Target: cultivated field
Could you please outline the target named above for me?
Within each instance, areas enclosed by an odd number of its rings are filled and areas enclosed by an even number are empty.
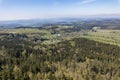
[[[99,30],[95,32],[93,32],[91,31],[86,34],[88,35],[81,36],[92,40],[93,40],[105,43],[112,44],[120,46],[120,30]]]

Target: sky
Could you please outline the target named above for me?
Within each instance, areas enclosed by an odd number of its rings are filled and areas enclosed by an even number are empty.
[[[73,17],[80,17],[94,15],[111,15],[109,14],[115,15],[119,15],[120,13],[120,0],[0,0],[0,20],[8,20],[25,19],[37,19],[54,18]]]

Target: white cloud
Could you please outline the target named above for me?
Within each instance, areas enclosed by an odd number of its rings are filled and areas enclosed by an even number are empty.
[[[91,3],[97,1],[95,0],[83,0],[79,3],[82,4],[86,4]]]
[[[88,4],[96,1],[98,0],[73,0],[76,1],[72,3],[75,4],[79,4],[77,5]],[[60,0],[54,0],[54,3],[52,4],[57,5],[60,3]],[[68,1],[69,1],[70,0],[68,0]]]

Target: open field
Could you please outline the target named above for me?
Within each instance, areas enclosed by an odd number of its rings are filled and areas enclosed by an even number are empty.
[[[6,33],[10,34],[8,33],[16,34],[28,34],[26,35],[31,34],[44,34],[49,35],[50,33],[50,31],[45,29],[43,30],[42,30],[35,28],[21,28],[19,29],[8,29],[0,30],[0,31],[1,34]]]
[[[88,35],[81,36],[85,38],[86,38],[97,41],[109,44],[117,45],[120,46],[120,30],[98,30],[97,32],[93,32],[91,31],[86,34]]]
[[[41,33],[49,34],[50,32],[46,30],[33,29],[28,29],[30,28],[25,29],[27,28],[23,29],[25,28],[21,28],[19,29],[11,29],[5,30],[6,32],[11,33],[15,33],[24,34],[28,34]]]

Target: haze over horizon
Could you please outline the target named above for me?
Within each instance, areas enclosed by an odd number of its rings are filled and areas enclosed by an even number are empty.
[[[0,0],[0,20],[9,20],[26,19],[37,19],[54,18],[72,17],[80,17],[94,15],[104,15],[102,16],[111,15],[116,16],[116,17],[120,15],[120,0]]]

